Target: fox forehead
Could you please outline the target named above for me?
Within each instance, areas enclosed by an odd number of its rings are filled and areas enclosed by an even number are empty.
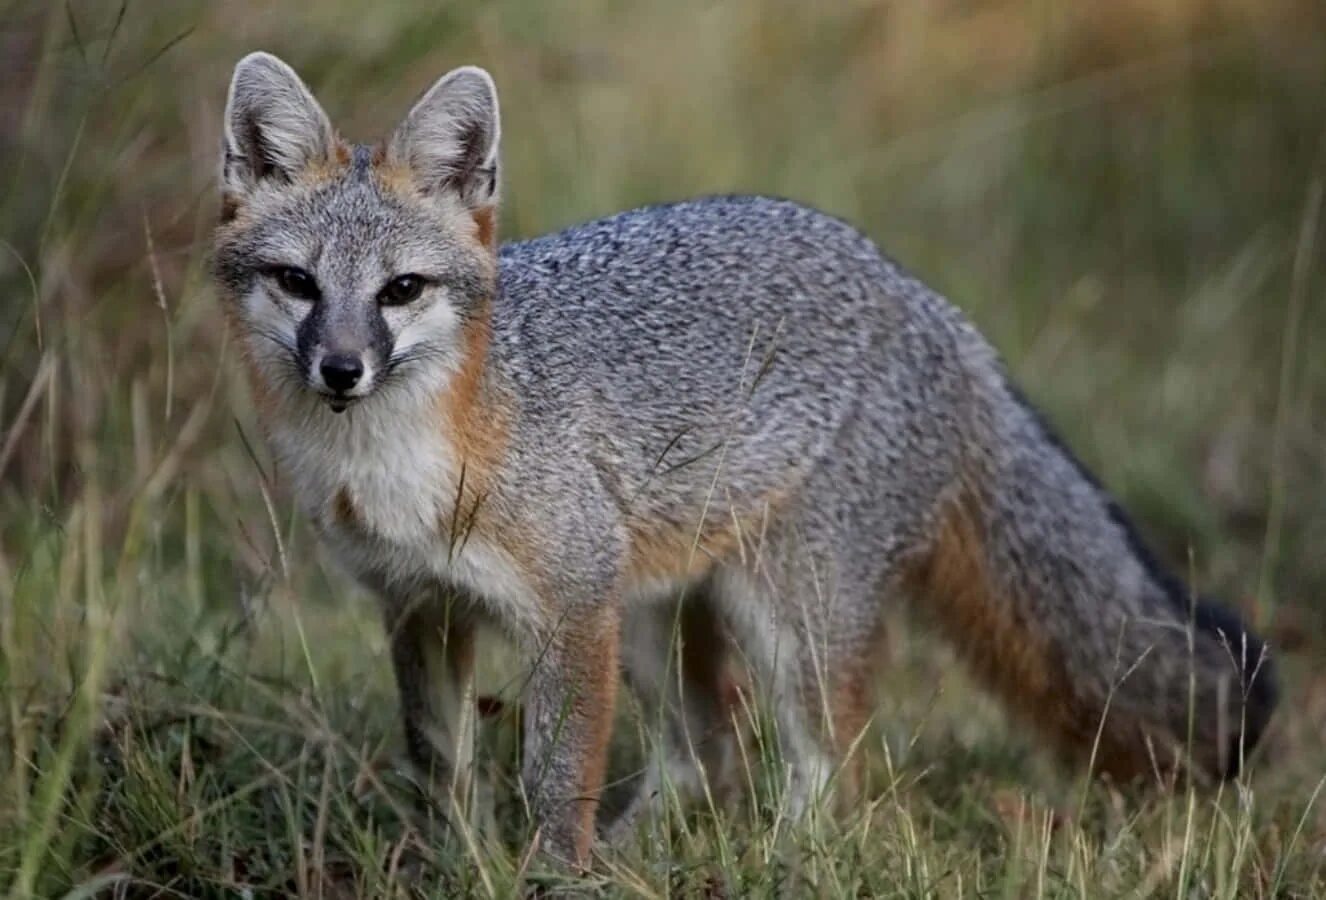
[[[228,287],[238,291],[263,268],[285,265],[296,266],[352,283],[411,272],[459,289],[462,296],[479,296],[490,290],[494,266],[492,255],[480,244],[473,216],[444,198],[426,198],[413,189],[409,174],[372,163],[368,147],[358,147],[337,165],[320,165],[291,182],[272,185],[249,199],[237,215],[218,230],[216,270]]]

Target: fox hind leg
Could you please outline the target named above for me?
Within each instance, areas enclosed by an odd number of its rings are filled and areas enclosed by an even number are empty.
[[[721,577],[723,609],[732,625],[738,651],[754,671],[760,691],[772,708],[784,769],[784,802],[789,813],[799,818],[825,800],[833,799],[841,809],[862,789],[863,766],[860,740],[873,714],[873,688],[882,641],[881,605],[872,589],[836,578],[831,582],[814,574],[828,571],[826,567],[805,566],[787,567],[783,578],[772,577],[769,571],[726,570]]]
[[[652,812],[660,811],[671,795],[683,803],[706,796],[717,801],[732,787],[736,756],[736,686],[730,670],[729,638],[713,601],[710,585],[705,581],[666,601],[643,604],[631,613],[624,626],[622,656],[626,679],[642,708],[645,731],[651,743],[650,757],[632,800],[607,828],[606,835],[610,842],[619,843],[634,833],[635,827]]]

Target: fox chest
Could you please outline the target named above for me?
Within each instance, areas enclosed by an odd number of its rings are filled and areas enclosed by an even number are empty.
[[[362,578],[418,583],[441,580],[471,582],[466,574],[479,543],[471,547],[473,514],[466,516],[460,465],[436,434],[420,434],[408,429],[397,429],[378,439],[344,440],[323,446],[297,435],[274,435],[277,453],[303,512],[310,518],[337,561]],[[484,544],[491,556],[501,550]]]
[[[288,466],[299,504],[338,558],[358,574],[389,573],[395,578],[412,580],[444,574],[438,569],[446,554],[445,539],[456,483],[445,455],[427,448],[397,446],[376,451],[366,450],[318,459],[290,457]]]

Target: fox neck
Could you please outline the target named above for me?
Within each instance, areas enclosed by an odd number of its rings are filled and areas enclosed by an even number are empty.
[[[463,324],[456,354],[429,369],[412,372],[400,383],[390,384],[338,415],[304,391],[265,405],[265,425],[279,463],[292,484],[297,503],[323,533],[422,548],[456,533],[458,524],[473,527],[492,482],[510,423],[497,391],[490,356],[491,325],[487,308]]]

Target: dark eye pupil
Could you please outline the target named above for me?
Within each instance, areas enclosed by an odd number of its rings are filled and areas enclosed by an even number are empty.
[[[390,305],[404,304],[412,301],[418,297],[422,291],[423,281],[420,277],[413,275],[404,275],[393,279],[386,285],[381,294],[381,301]]]
[[[311,275],[301,269],[290,267],[283,267],[277,271],[277,280],[282,289],[293,296],[303,299],[317,299],[318,289]]]

